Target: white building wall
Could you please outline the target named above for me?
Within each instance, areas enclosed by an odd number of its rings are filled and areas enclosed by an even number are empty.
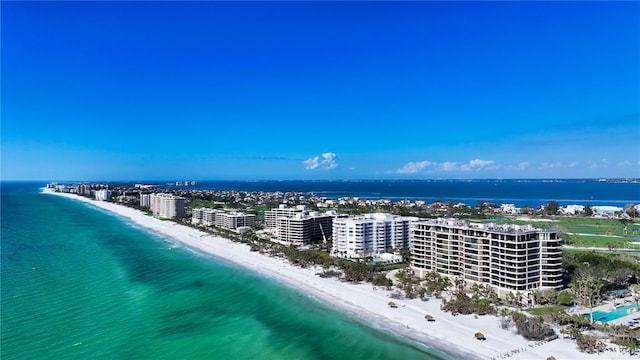
[[[410,248],[411,223],[418,220],[418,218],[412,217],[404,217],[395,215],[380,213],[344,218],[337,218],[333,220],[333,245],[332,252],[333,256],[352,258],[358,258],[371,256],[378,257],[390,248],[397,250],[406,250]]]
[[[151,195],[149,194],[140,194],[140,206],[143,207],[150,208],[151,206]]]
[[[103,190],[99,190],[95,191],[94,195],[96,200],[101,201],[107,201],[111,199],[111,196],[112,194],[110,190],[102,189]]]
[[[167,218],[173,218],[180,217],[184,216],[184,212],[185,198],[172,195],[172,194],[159,193],[157,194],[150,194],[150,200],[151,210],[154,216],[158,217]]]

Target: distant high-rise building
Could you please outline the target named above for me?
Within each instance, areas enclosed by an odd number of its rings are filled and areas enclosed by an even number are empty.
[[[151,204],[151,194],[142,194],[141,192],[140,197],[140,205],[141,207],[150,208]]]
[[[111,200],[112,194],[111,190],[101,189],[103,190],[96,190],[94,193],[95,199],[99,201],[106,201]]]
[[[79,187],[79,194],[86,195],[91,195],[91,184],[81,184]]]

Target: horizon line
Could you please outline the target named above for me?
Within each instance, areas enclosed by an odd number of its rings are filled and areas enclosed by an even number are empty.
[[[640,177],[547,177],[545,178],[409,178],[405,179],[397,178],[356,178],[334,179],[188,179],[178,180],[181,178],[167,179],[131,179],[109,180],[87,179],[83,180],[77,179],[73,180],[65,179],[58,180],[30,179],[0,179],[0,182],[102,182],[107,182],[111,183],[118,182],[123,182],[127,183],[132,182],[163,182],[190,181],[203,182],[290,182],[294,181],[311,182],[337,182],[360,181],[457,181],[594,181],[629,180],[640,181]]]

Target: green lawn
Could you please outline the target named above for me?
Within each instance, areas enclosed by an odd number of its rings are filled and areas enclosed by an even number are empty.
[[[533,315],[538,316],[548,314],[552,314],[564,311],[569,307],[558,305],[554,306],[550,306],[535,308],[531,308],[524,310],[527,312]]]
[[[591,247],[614,248],[627,248],[640,249],[640,245],[632,245],[628,242],[640,242],[640,239],[631,239],[626,236],[640,236],[640,226],[638,222],[633,222],[628,225],[625,231],[624,224],[620,221],[616,219],[608,219],[573,217],[537,217],[533,216],[531,221],[518,221],[511,219],[500,220],[491,222],[502,223],[531,224],[536,227],[546,229],[553,229],[560,232],[568,245]],[[472,219],[473,222],[490,222],[491,220]],[[553,221],[534,221],[537,219],[545,219]]]
[[[214,201],[208,200],[196,199],[192,199],[187,203],[186,207],[190,209],[206,207],[204,208],[221,208],[224,206],[215,203]]]
[[[628,238],[607,236],[587,235],[564,235],[567,244],[569,245],[589,247],[597,247],[620,248],[628,248],[629,244]]]
[[[620,220],[614,219],[583,218],[579,217],[573,218],[565,217],[552,217],[553,222],[537,222],[536,224],[541,227],[558,229],[563,232],[576,233],[586,233],[604,235],[616,235],[620,236],[631,235],[640,235],[640,229],[632,223],[628,225],[626,231],[624,225]]]

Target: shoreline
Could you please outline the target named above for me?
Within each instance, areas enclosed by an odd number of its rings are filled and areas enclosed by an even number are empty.
[[[206,255],[223,259],[294,289],[326,305],[333,306],[352,317],[397,336],[455,359],[545,359],[550,356],[560,359],[592,359],[604,357],[608,359],[630,359],[630,355],[609,351],[601,355],[578,352],[575,342],[561,338],[541,344],[523,338],[499,327],[499,318],[495,316],[451,315],[440,310],[441,300],[433,298],[427,301],[416,299],[394,299],[399,308],[391,308],[387,305],[391,291],[373,287],[370,283],[355,284],[342,282],[335,278],[322,278],[316,275],[319,270],[315,268],[305,269],[291,265],[286,260],[249,251],[248,246],[183,225],[154,218],[136,209],[113,203],[97,201],[72,194],[58,193],[43,188],[42,193],[56,195],[89,204],[127,219],[144,228],[167,237]],[[480,330],[489,340],[484,342],[476,341],[473,335]],[[428,323],[424,318],[425,314],[431,314],[437,321]]]

